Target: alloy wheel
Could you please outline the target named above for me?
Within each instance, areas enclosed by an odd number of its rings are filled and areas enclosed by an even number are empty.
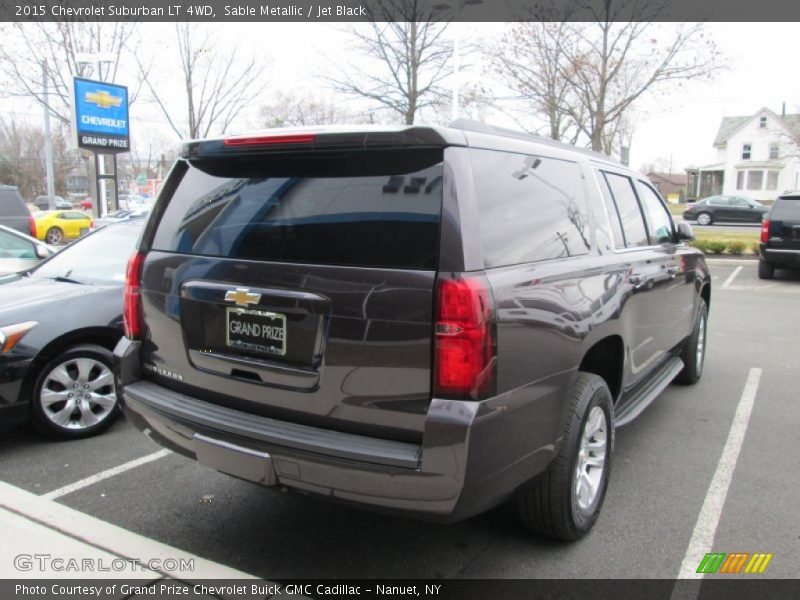
[[[108,418],[116,406],[116,397],[113,374],[107,365],[93,358],[83,357],[68,360],[56,366],[45,376],[39,396],[39,401],[46,417],[60,428],[74,430],[83,430],[98,424]]]
[[[585,513],[590,513],[599,493],[605,467],[607,450],[608,428],[606,414],[600,406],[594,406],[591,410],[585,423],[579,446],[578,458],[574,478],[574,486],[575,498],[578,508]]]
[[[698,372],[702,371],[704,360],[706,325],[706,318],[704,314],[700,314],[699,328],[696,349],[696,363]]]

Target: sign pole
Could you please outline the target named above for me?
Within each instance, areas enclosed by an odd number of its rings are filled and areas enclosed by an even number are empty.
[[[97,219],[102,216],[101,209],[102,204],[101,195],[101,183],[99,167],[98,153],[92,152],[94,163],[94,174],[95,198],[94,215]]]

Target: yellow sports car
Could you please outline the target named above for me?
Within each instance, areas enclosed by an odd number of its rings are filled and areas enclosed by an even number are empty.
[[[68,239],[74,239],[87,232],[93,225],[92,218],[84,213],[76,210],[57,210],[53,211],[33,212],[37,238],[45,241],[49,244],[58,244]]]

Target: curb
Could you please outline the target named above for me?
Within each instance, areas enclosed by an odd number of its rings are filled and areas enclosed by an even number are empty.
[[[26,491],[4,482],[0,482],[0,507],[93,547],[121,557],[145,563],[157,558],[163,565],[165,560],[180,558],[194,561],[193,572],[163,570],[162,575],[186,582],[191,582],[206,579],[259,579],[254,576],[184,551],[127,530],[48,499]]]

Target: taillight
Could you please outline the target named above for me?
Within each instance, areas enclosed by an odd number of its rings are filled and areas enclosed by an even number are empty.
[[[495,355],[494,328],[491,291],[486,277],[468,275],[455,278],[440,278],[438,284],[435,328],[434,373],[434,393],[436,397],[467,399],[481,399],[493,393],[495,378]]]
[[[228,147],[251,146],[277,144],[306,143],[313,142],[316,138],[316,134],[285,134],[281,135],[276,135],[254,136],[225,138],[223,144]]]
[[[31,232],[31,237],[37,238],[37,232],[35,218],[34,220],[33,216],[29,215],[28,217],[30,230]]]
[[[142,318],[140,288],[141,282],[142,268],[146,254],[143,252],[135,252],[128,261],[123,296],[123,315],[125,336],[131,339],[138,339],[141,335],[143,327]]]
[[[760,239],[761,243],[767,243],[769,239],[770,220],[766,219],[762,221]]]

